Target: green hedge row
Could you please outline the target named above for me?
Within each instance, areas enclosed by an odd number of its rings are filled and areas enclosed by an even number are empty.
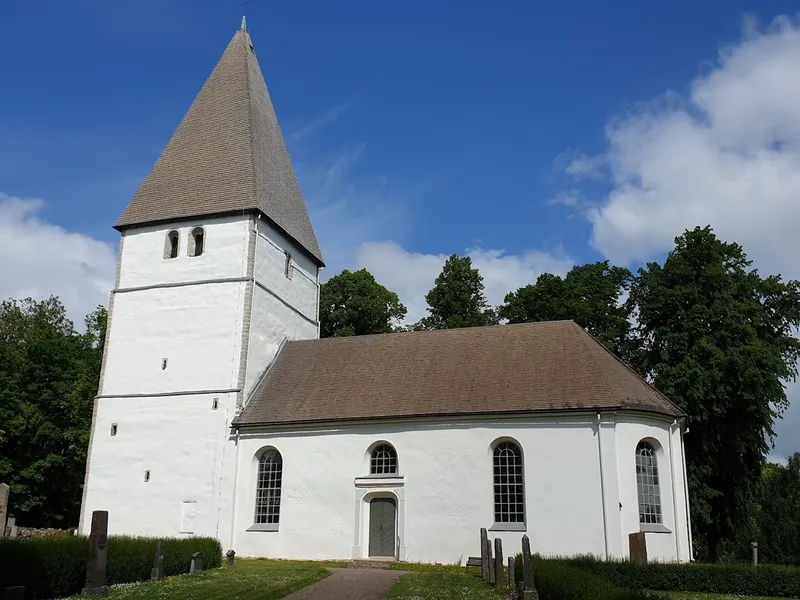
[[[542,559],[538,556],[533,556],[533,566],[535,585],[538,591],[540,600],[644,600],[652,597],[643,592],[626,589],[596,574],[571,565],[564,561]],[[517,581],[522,581],[523,574],[522,565],[522,555],[518,553],[515,557],[515,577]]]
[[[0,590],[10,586],[27,586],[27,596],[33,598],[35,593],[40,600],[63,597],[79,593],[85,582],[89,546],[87,537],[63,536],[53,536],[40,538],[20,539],[0,538]],[[154,560],[156,545],[156,538],[138,538],[121,536],[108,539],[106,585],[149,580]],[[167,576],[188,573],[192,555],[198,551],[203,557],[205,568],[216,568],[222,565],[222,549],[218,540],[211,538],[169,539],[165,540],[164,555],[164,572]]]
[[[617,585],[628,589],[695,592],[741,595],[800,598],[800,568],[772,565],[762,565],[755,568],[751,565],[731,563],[649,563],[645,565],[635,564],[628,561],[604,561],[591,557],[577,557],[555,560],[561,563],[601,577]]]

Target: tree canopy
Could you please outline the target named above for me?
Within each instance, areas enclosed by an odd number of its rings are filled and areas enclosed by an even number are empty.
[[[105,308],[100,307],[86,318],[86,333],[77,333],[59,300],[52,297],[41,302],[32,299],[3,301],[0,305],[0,427],[3,431],[0,441],[0,480],[9,483],[11,490],[11,511],[28,526],[65,526],[77,523],[85,466],[94,397],[97,392],[102,351],[107,317]]]
[[[354,272],[345,270],[320,286],[320,317],[321,337],[340,337],[371,334],[389,333],[405,317],[407,310],[400,301],[398,296],[377,282],[365,268]]]
[[[609,265],[608,260],[574,267],[563,277],[548,273],[540,275],[534,284],[525,286],[506,295],[504,304],[499,310],[499,315],[510,323],[518,323],[555,320],[573,320],[618,355],[623,355],[629,343],[631,308],[620,300],[631,284],[632,274],[628,269]]]
[[[636,336],[640,345],[633,364],[655,387],[679,405],[690,416],[690,433],[685,436],[688,479],[691,492],[692,523],[697,535],[697,544],[710,560],[718,559],[721,541],[733,537],[736,528],[746,520],[767,455],[775,419],[788,405],[783,381],[795,379],[800,342],[792,333],[800,323],[800,283],[793,281],[783,282],[779,276],[760,277],[739,245],[720,241],[708,227],[687,231],[677,239],[663,266],[649,262],[633,280],[628,304],[637,314]]]
[[[483,279],[478,270],[472,267],[471,259],[453,254],[446,261],[441,272],[435,281],[434,286],[425,297],[429,314],[412,328],[431,330],[481,326],[497,324],[499,319],[495,310],[488,306],[485,296]]]

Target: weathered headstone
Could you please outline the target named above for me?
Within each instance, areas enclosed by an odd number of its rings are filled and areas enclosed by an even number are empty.
[[[83,596],[107,596],[106,575],[108,530],[108,511],[93,511],[92,515],[91,530],[89,538],[89,554],[87,564],[86,584],[82,592]]]
[[[192,555],[190,566],[190,574],[201,574],[203,571],[203,556],[198,552]]]
[[[535,587],[529,539],[527,535],[523,535],[522,540],[523,579],[525,589],[534,589]]]
[[[489,581],[490,553],[487,555],[488,541],[488,534],[486,528],[480,528],[481,558],[481,569],[482,577],[485,581]]]
[[[508,560],[508,574],[509,584],[512,588],[516,588],[515,565],[515,556],[509,556],[507,560]]]
[[[494,544],[495,554],[494,563],[496,572],[495,577],[495,587],[503,587],[506,585],[505,576],[505,564],[503,559],[502,540],[499,538],[494,538]]]
[[[486,544],[487,552],[489,559],[488,565],[489,569],[489,578],[488,580],[491,585],[495,585],[496,577],[495,564],[492,549],[491,541],[487,539]]]
[[[752,556],[753,566],[756,567],[758,566],[758,542],[751,542],[752,548]]]
[[[629,546],[630,562],[638,564],[647,564],[647,551],[645,533],[643,532],[637,532],[629,534]]]
[[[154,565],[151,571],[151,581],[156,581],[162,579],[164,576],[164,569],[163,565],[164,559],[164,549],[165,541],[162,539],[158,539],[156,543],[156,548],[154,560]]]
[[[10,489],[8,485],[3,482],[0,486],[0,537],[5,537],[7,514],[9,497],[10,493]]]
[[[235,552],[232,548],[226,554],[227,562],[226,564],[227,568],[231,568],[234,566]]]
[[[25,586],[15,586],[11,587],[6,587],[3,596],[4,600],[24,600],[25,596],[26,588]]]

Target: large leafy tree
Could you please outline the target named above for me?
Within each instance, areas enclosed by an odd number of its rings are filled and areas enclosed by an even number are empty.
[[[759,555],[767,562],[790,564],[800,564],[800,451],[789,457],[786,465],[770,463],[764,468],[756,512],[754,518],[758,533]],[[748,543],[744,550],[749,550]]]
[[[405,317],[407,310],[397,295],[378,283],[366,269],[353,272],[346,270],[333,277],[320,287],[320,309],[321,337],[339,337],[359,335],[387,333],[393,331],[395,326]]]
[[[693,524],[700,552],[710,560],[718,559],[723,540],[732,539],[736,528],[746,521],[773,436],[773,422],[788,405],[783,382],[796,378],[800,343],[792,332],[800,323],[800,284],[795,281],[784,282],[779,276],[762,277],[751,265],[740,245],[720,241],[708,227],[687,231],[677,239],[663,266],[651,262],[639,271],[631,287],[629,306],[637,311],[640,348],[634,364],[661,391],[676,402],[690,416],[690,431],[685,438]]]
[[[624,355],[629,342],[631,308],[620,300],[631,284],[632,274],[628,269],[609,265],[608,261],[573,267],[563,279],[559,275],[545,274],[538,277],[535,284],[522,287],[506,295],[504,304],[498,313],[510,323],[518,323],[553,320],[573,320],[617,354]]]
[[[427,302],[429,315],[411,328],[430,330],[449,329],[497,324],[499,319],[495,310],[488,306],[485,296],[483,279],[478,270],[472,267],[471,259],[453,254],[446,261],[440,274],[436,279],[434,286],[425,297]]]
[[[77,523],[92,412],[93,398],[97,391],[107,312],[101,307],[87,317],[85,334],[76,332],[59,300],[52,297],[46,300],[3,301],[0,305],[0,429],[4,431],[0,444],[0,479],[11,485],[11,510],[23,524],[33,526],[69,526]]]

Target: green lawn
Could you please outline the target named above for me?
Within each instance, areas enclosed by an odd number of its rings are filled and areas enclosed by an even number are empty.
[[[443,565],[443,569],[430,571],[416,570],[402,576],[386,599],[399,600],[496,600],[509,597],[509,590],[499,591],[484,582],[479,573],[465,573],[463,567],[458,571]],[[398,569],[403,567],[399,564]]]
[[[237,559],[233,569],[224,568],[211,570],[201,575],[187,575],[169,578],[153,583],[126,584],[110,588],[108,597],[114,600],[225,600],[231,599],[250,600],[276,600],[302,588],[317,582],[330,575],[329,567],[345,567],[346,563],[334,563],[283,561],[260,559],[255,560]]]
[[[784,598],[780,598],[756,596],[745,596],[726,594],[718,594],[695,592],[655,592],[660,596],[669,600],[787,600]]]

